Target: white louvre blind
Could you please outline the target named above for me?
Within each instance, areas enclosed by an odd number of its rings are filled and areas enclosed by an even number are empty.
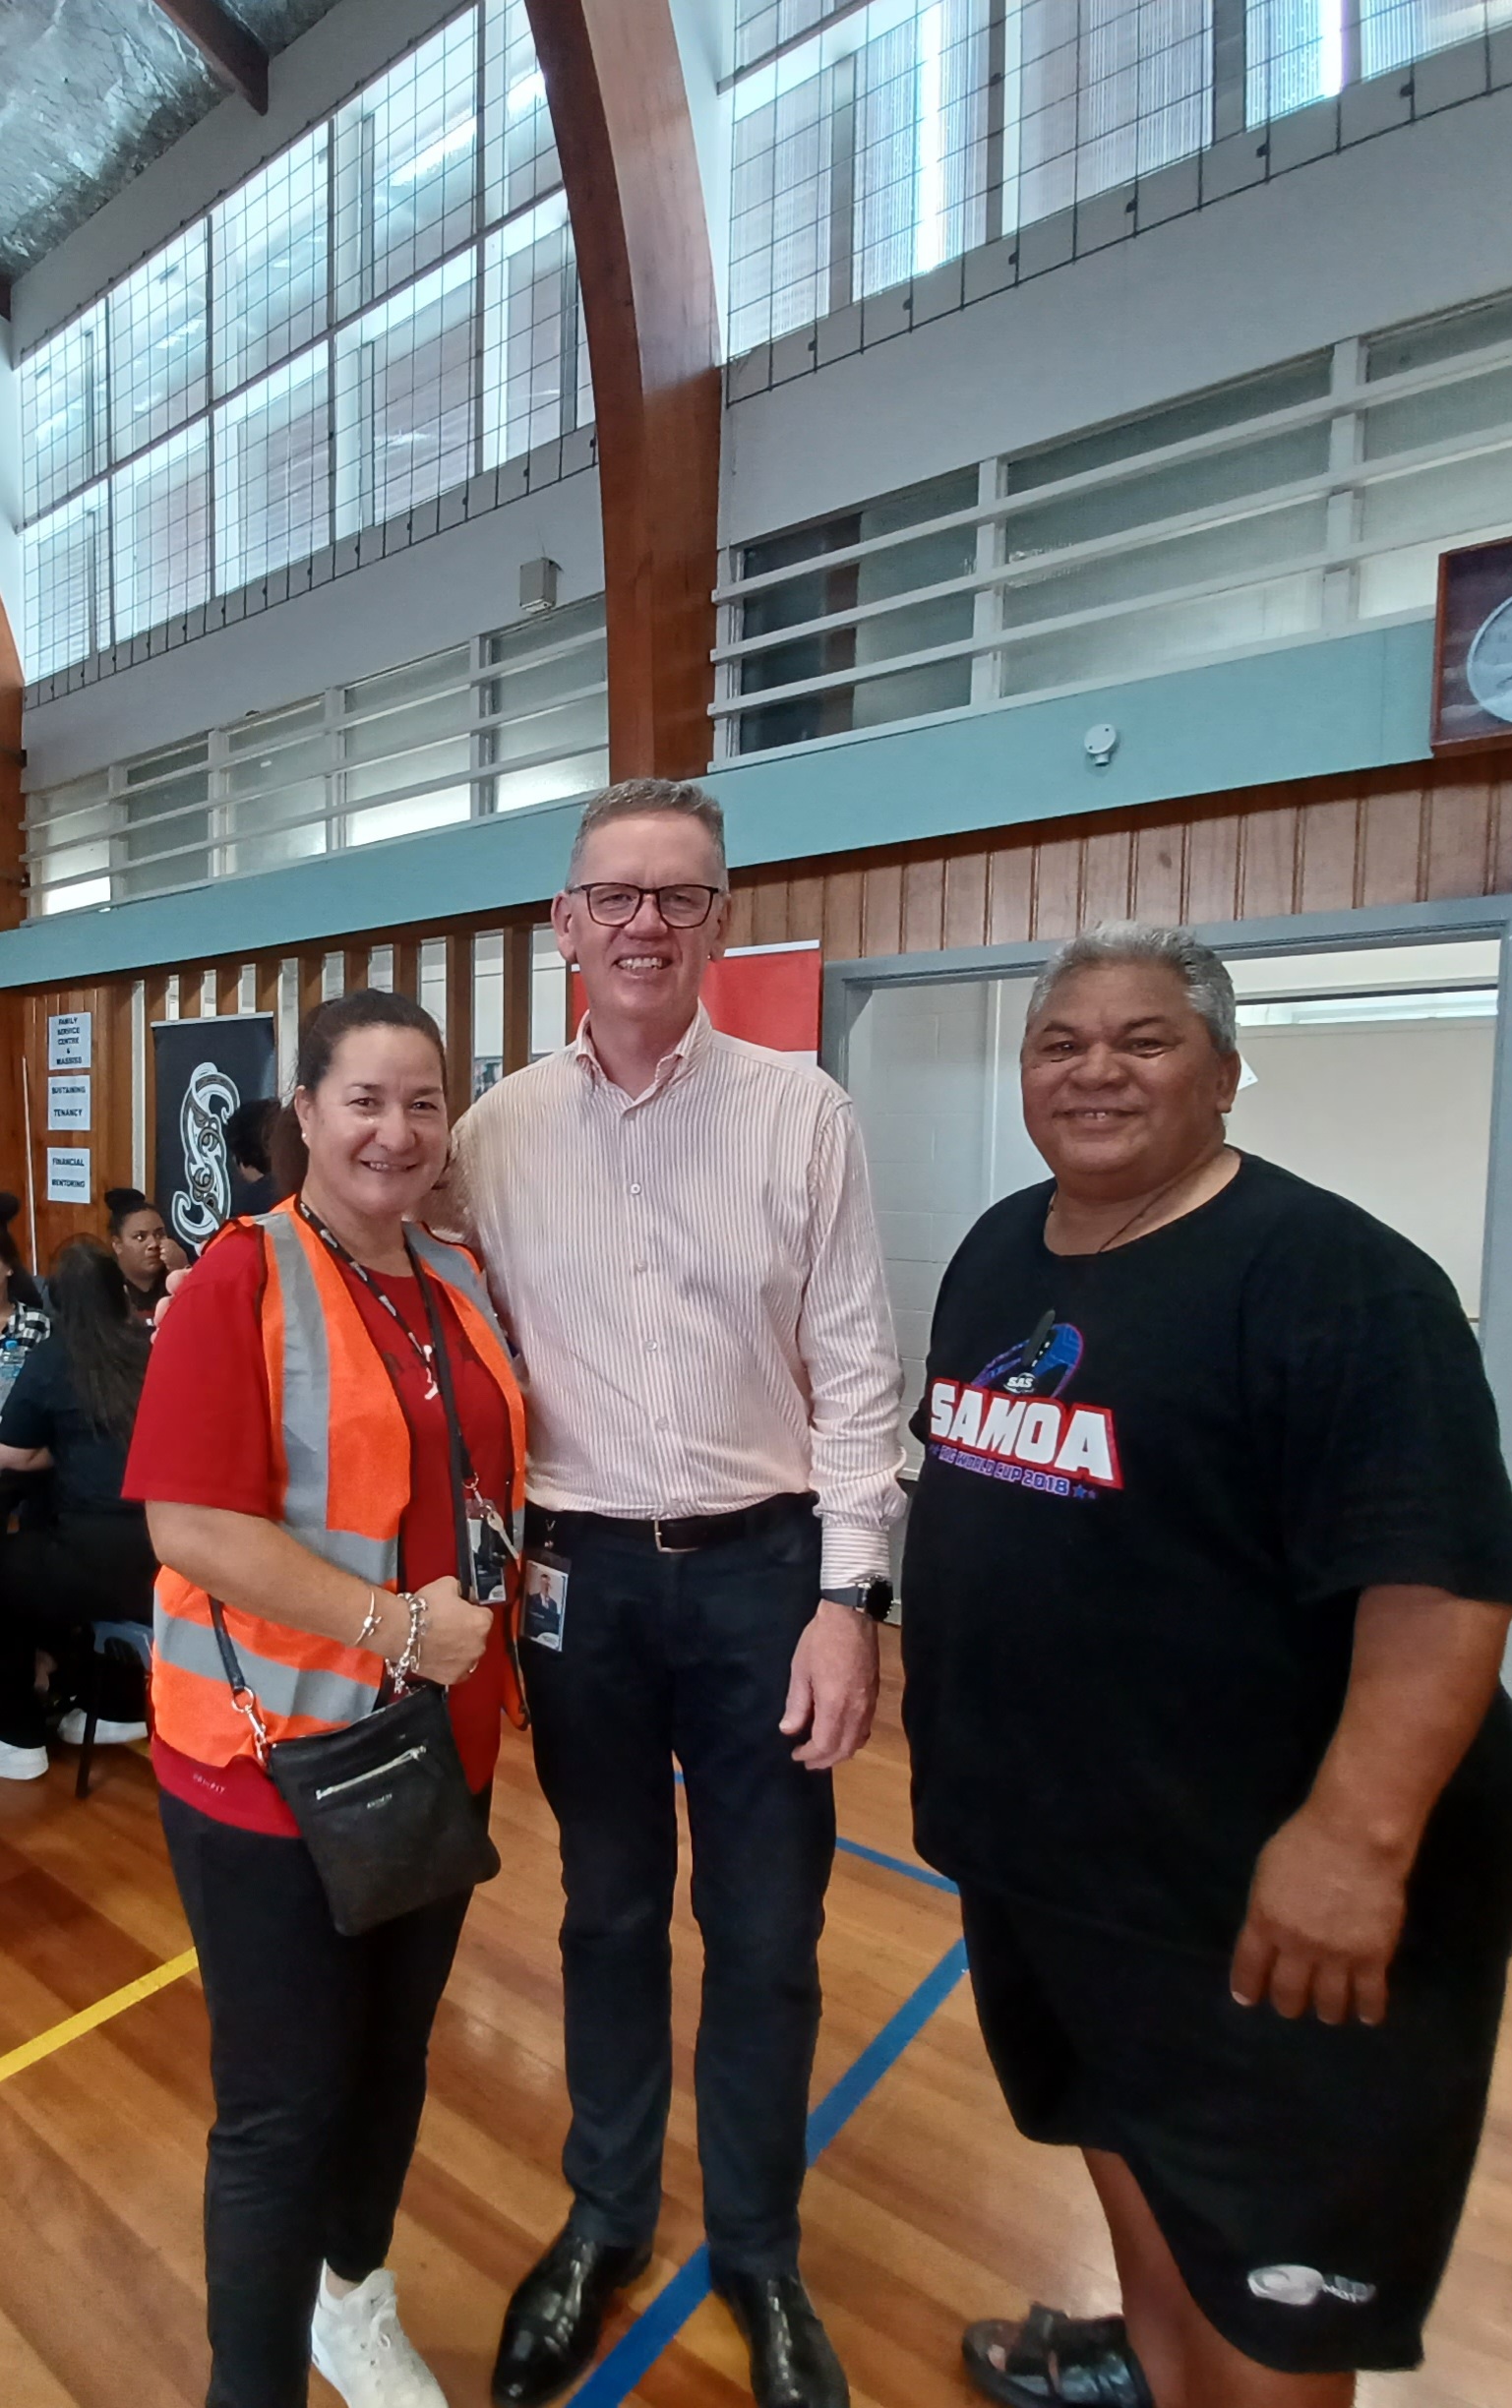
[[[27,852],[32,913],[50,913],[173,891],[216,878],[272,870],[324,852],[415,835],[463,820],[590,793],[607,776],[607,718],[603,605],[595,599],[210,733],[165,752],[134,758],[82,781],[28,796]]]

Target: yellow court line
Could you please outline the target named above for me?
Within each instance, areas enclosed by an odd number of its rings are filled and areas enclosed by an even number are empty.
[[[0,2057],[0,2083],[20,2073],[175,1981],[197,1965],[197,1952],[191,1948],[77,2014]]]

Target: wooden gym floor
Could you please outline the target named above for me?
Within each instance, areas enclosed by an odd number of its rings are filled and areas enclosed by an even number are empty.
[[[199,2222],[204,2135],[212,2111],[203,2004],[158,1830],[150,1769],[140,1753],[103,1750],[90,1801],[74,1802],[72,1753],[62,1750],[45,1782],[0,1785],[0,2404],[12,2408],[201,2408],[205,2384]],[[1090,2314],[1116,2304],[1110,2258],[1088,2184],[1073,2157],[1026,2145],[1013,2134],[987,2066],[963,1982],[954,1897],[912,1857],[893,1651],[877,1738],[840,1779],[841,1833],[823,1957],[827,2006],[815,2081],[816,2163],[806,2194],[806,2273],[848,2370],[859,2408],[962,2408],[974,2397],[958,2370],[958,2331],[971,2317],[1019,2312],[1032,2297]],[[456,2408],[483,2408],[504,2297],[562,2220],[565,2200],[557,2160],[565,2120],[556,1938],[559,1893],[552,1825],[531,1777],[528,1745],[507,1737],[493,1821],[506,1871],[476,1901],[436,2031],[430,2100],[394,2252],[405,2322]],[[583,2408],[737,2408],[748,2399],[740,2343],[702,2284],[691,2086],[697,1955],[684,1896],[678,1922],[677,2075],[658,2258],[612,2325]],[[1512,2043],[1507,2046],[1466,2221],[1419,2375],[1364,2379],[1363,2408],[1504,2408],[1512,2393]],[[315,2378],[311,2400],[328,2408],[334,2396]]]

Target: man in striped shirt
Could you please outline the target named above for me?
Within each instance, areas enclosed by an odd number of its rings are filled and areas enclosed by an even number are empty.
[[[458,1125],[454,1192],[525,1363],[532,1405],[524,1662],[538,1772],[562,1832],[567,2070],[574,2116],[563,2164],[575,2196],[568,2225],[512,2300],[493,2380],[499,2408],[533,2408],[575,2378],[594,2352],[608,2301],[648,2262],[657,2218],[671,2077],[669,1931],[677,1859],[673,1758],[683,1767],[693,1842],[693,1896],[706,1966],[695,2083],[712,2278],[746,2336],[760,2408],[843,2408],[846,2381],[797,2274],[808,2090],[819,2010],[816,1950],[835,1836],[831,1773],[867,1741],[875,1706],[889,1527],[900,1511],[897,1362],[861,1145],[848,1098],[820,1072],[714,1032],[697,998],[704,969],[723,948],[729,909],[721,813],[697,788],[641,780],[607,791],[587,808],[553,921],[562,954],[579,966],[590,1008],[575,1043],[490,1090]]]

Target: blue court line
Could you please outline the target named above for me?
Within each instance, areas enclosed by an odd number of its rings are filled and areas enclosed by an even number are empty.
[[[837,1837],[836,1845],[839,1850],[952,1896],[958,1895],[956,1885],[929,1867],[905,1860],[843,1836]]]
[[[884,2077],[962,1978],[966,1964],[964,1943],[957,1941],[808,2117],[807,2158],[811,2166]],[[574,2408],[619,2408],[710,2292],[708,2253],[704,2244],[684,2263],[574,2394]],[[912,1871],[899,1861],[897,1870]]]

